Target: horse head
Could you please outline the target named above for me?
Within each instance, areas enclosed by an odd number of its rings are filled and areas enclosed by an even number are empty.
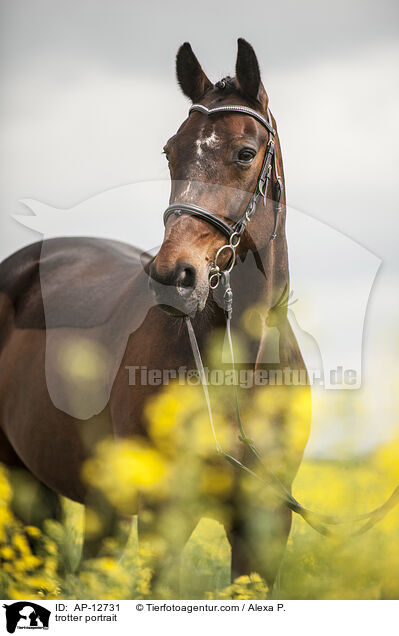
[[[163,243],[150,268],[150,285],[159,304],[170,313],[192,315],[203,310],[208,298],[212,273],[223,271],[235,258],[243,258],[249,249],[258,251],[268,244],[277,229],[274,200],[277,185],[281,195],[282,181],[277,174],[282,174],[280,149],[275,131],[275,123],[268,110],[268,96],[262,83],[257,59],[253,49],[244,39],[239,39],[235,78],[225,77],[214,85],[207,77],[188,43],[183,44],[178,51],[176,62],[177,79],[183,92],[193,103],[189,116],[165,145],[164,150],[169,165],[171,180],[170,204],[165,215],[165,231]],[[251,222],[249,232],[246,224],[250,218]],[[220,250],[230,243],[234,247]]]

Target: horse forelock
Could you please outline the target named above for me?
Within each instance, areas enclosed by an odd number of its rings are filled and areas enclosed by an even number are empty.
[[[263,112],[263,109],[258,107],[262,106],[261,102],[257,99],[252,99],[247,95],[243,94],[237,82],[236,78],[231,76],[227,75],[220,80],[214,84],[213,90],[211,93],[213,97],[217,97],[218,101],[227,96],[234,95],[242,99],[250,106],[260,110]]]

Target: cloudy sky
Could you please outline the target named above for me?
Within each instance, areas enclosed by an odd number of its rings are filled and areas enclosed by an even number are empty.
[[[245,37],[256,49],[272,110],[277,120],[283,151],[289,204],[355,240],[383,261],[370,299],[365,332],[365,376],[371,389],[378,380],[378,392],[371,391],[372,413],[368,421],[367,437],[379,437],[377,415],[387,412],[384,422],[392,417],[393,384],[399,380],[396,373],[399,339],[392,332],[398,321],[397,280],[399,260],[397,221],[399,197],[397,191],[398,158],[399,50],[398,24],[399,4],[394,0],[337,0],[333,3],[310,0],[270,0],[202,2],[106,0],[0,0],[0,259],[39,236],[15,221],[10,215],[29,213],[20,199],[37,199],[57,208],[69,208],[101,192],[138,181],[168,179],[168,171],[160,149],[187,114],[187,102],[176,86],[173,60],[180,44],[188,39],[209,77],[215,81],[234,71],[237,37]],[[349,262],[345,265],[348,275],[335,281],[347,299],[355,282]]]

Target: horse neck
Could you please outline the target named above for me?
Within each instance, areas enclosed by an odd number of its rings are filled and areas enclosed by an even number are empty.
[[[284,229],[281,224],[280,230],[275,239],[256,252],[248,252],[243,263],[239,265],[232,279],[233,285],[235,322],[239,321],[243,313],[252,306],[260,305],[268,309],[274,306],[283,295],[288,292],[289,284],[287,245]]]

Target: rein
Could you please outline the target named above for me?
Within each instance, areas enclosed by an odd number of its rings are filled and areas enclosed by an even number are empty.
[[[356,536],[364,533],[370,529],[387,515],[389,511],[399,503],[399,485],[395,488],[388,500],[380,506],[366,513],[352,516],[339,516],[317,513],[301,505],[279,479],[265,464],[253,441],[246,435],[240,414],[237,387],[234,381],[233,385],[236,419],[239,431],[238,439],[247,447],[252,455],[260,465],[262,475],[259,474],[231,455],[225,452],[218,440],[214,424],[212,411],[205,371],[191,319],[187,316],[185,320],[191,347],[206,401],[210,425],[214,439],[217,453],[225,458],[229,463],[250,475],[266,486],[272,489],[282,503],[292,511],[298,514],[313,528],[324,536],[343,536],[336,532],[327,526],[366,521],[361,527],[345,534],[348,536]],[[226,319],[226,331],[229,348],[234,379],[236,376],[235,369],[234,352],[231,334],[231,321],[233,296],[229,280],[229,272],[223,272],[221,277],[224,290],[224,308]]]
[[[253,109],[239,105],[226,105],[210,109],[200,104],[195,104],[190,108],[189,115],[196,111],[208,116],[223,113],[245,114],[252,117],[268,131],[269,136],[261,168],[255,189],[242,216],[231,226],[215,214],[205,209],[190,203],[173,203],[164,211],[164,225],[171,216],[191,215],[207,222],[225,235],[229,242],[218,249],[209,272],[209,284],[211,289],[215,289],[221,284],[223,295],[223,305],[226,321],[226,333],[229,346],[233,374],[236,378],[233,342],[231,334],[231,322],[233,307],[233,292],[230,285],[230,274],[236,262],[236,251],[247,225],[255,213],[259,199],[262,198],[265,206],[268,186],[273,168],[278,192],[276,197],[274,226],[269,242],[276,238],[281,209],[281,202],[283,191],[283,182],[278,172],[275,148],[275,131],[272,125],[270,111],[267,109],[267,119]],[[236,419],[239,431],[238,439],[245,445],[261,467],[261,474],[251,469],[238,459],[224,451],[218,439],[215,428],[206,376],[196,336],[190,318],[186,315],[185,320],[191,347],[206,401],[210,425],[214,439],[217,453],[225,458],[229,463],[250,475],[274,491],[280,501],[292,511],[298,514],[312,527],[321,534],[327,536],[344,536],[332,530],[329,526],[365,521],[360,528],[346,533],[347,537],[363,534],[388,514],[391,509],[399,503],[399,485],[395,488],[392,494],[384,504],[368,512],[352,516],[339,516],[316,513],[302,506],[280,480],[265,464],[253,441],[246,435],[241,417],[236,383],[233,384]],[[230,259],[224,268],[220,263],[220,255],[230,250]]]

